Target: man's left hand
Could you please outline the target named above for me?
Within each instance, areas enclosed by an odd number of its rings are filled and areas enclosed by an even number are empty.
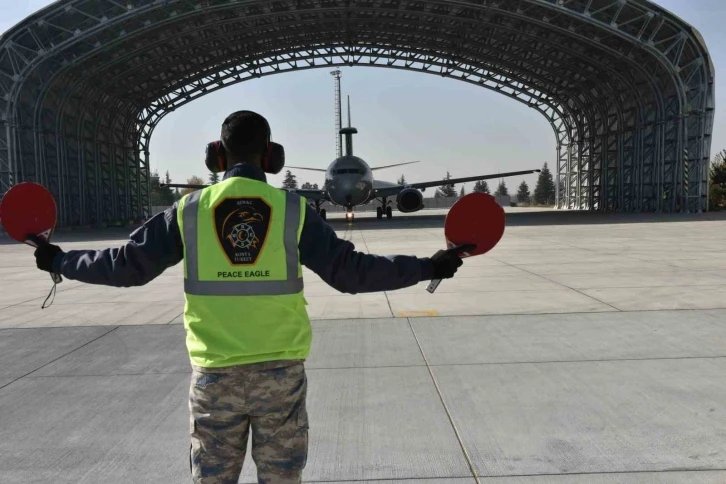
[[[35,235],[27,235],[26,239],[34,243],[37,247],[34,253],[38,269],[51,273],[53,272],[53,263],[55,258],[58,254],[63,252],[61,248],[58,246],[51,244],[42,238]]]

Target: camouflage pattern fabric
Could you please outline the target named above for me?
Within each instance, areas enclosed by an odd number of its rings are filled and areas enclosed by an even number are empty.
[[[245,457],[250,429],[252,434],[252,457],[258,469],[258,482],[268,484],[299,484],[307,460],[308,438],[308,420],[306,408],[307,381],[303,361],[277,361],[223,368],[193,368],[190,389],[190,424],[191,440],[190,465],[194,484],[237,484]]]

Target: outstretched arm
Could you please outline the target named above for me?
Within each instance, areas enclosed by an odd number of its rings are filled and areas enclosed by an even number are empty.
[[[69,279],[91,284],[121,287],[141,286],[146,284],[158,276],[166,269],[180,262],[183,258],[183,246],[176,216],[176,204],[173,207],[153,217],[130,235],[130,240],[120,248],[110,248],[102,250],[74,250],[56,255],[53,261],[53,271]]]
[[[384,256],[363,253],[355,250],[355,246],[350,242],[339,238],[331,227],[323,221],[314,209],[308,206],[299,244],[301,263],[321,277],[325,282],[338,291],[351,294],[394,290],[412,286],[422,281],[431,280],[434,274],[434,266],[430,259],[404,255]]]

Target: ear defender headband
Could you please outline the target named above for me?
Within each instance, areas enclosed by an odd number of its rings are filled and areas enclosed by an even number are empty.
[[[265,118],[260,116],[264,120],[267,130],[267,137],[266,146],[262,158],[261,163],[263,171],[270,174],[278,174],[284,168],[285,162],[285,156],[284,149],[282,145],[271,141],[271,130],[269,124]],[[217,173],[226,171],[227,165],[226,149],[221,141],[214,141],[207,144],[206,150],[205,163],[208,169],[213,173]]]

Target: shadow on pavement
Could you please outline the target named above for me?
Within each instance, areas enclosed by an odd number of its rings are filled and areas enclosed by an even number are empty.
[[[530,212],[509,212],[506,216],[507,227],[526,226],[590,225],[619,224],[658,223],[713,221],[726,221],[726,212],[716,212],[697,214],[665,214],[617,213],[578,211],[534,211]],[[443,228],[446,214],[438,211],[434,214],[406,215],[395,213],[392,219],[379,220],[374,217],[357,217],[351,225],[342,218],[328,219],[328,223],[335,229],[339,230],[351,226],[361,230],[406,229],[433,228]]]
[[[726,221],[726,211],[697,214],[661,214],[596,212],[582,211],[524,211],[508,212],[506,217],[507,227],[528,226],[589,225],[653,223],[675,223]],[[341,217],[328,218],[327,223],[337,231],[341,231],[351,227],[359,230],[422,229],[443,229],[446,215],[445,211],[437,210],[430,214],[426,213],[407,215],[395,212],[393,218],[379,220],[372,214],[357,214],[352,224]],[[72,242],[121,240],[127,239],[130,233],[138,227],[118,227],[120,228],[60,230],[56,232],[53,238],[54,242]],[[4,234],[0,234],[0,245],[18,244]]]

